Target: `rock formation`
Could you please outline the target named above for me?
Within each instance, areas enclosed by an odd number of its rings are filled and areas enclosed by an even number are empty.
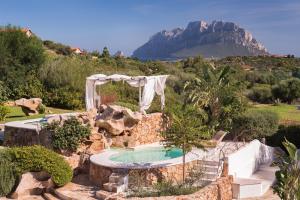
[[[143,60],[172,60],[201,55],[205,57],[212,57],[219,58],[228,56],[243,55],[247,56],[250,55],[257,55],[268,54],[266,48],[253,37],[251,33],[240,27],[234,23],[230,22],[214,21],[210,24],[203,21],[197,21],[193,22],[190,22],[185,29],[177,28],[170,31],[163,30],[163,31],[157,33],[150,38],[149,41],[134,51],[132,57],[136,57]]]
[[[28,99],[22,98],[20,99],[15,101],[15,105],[21,107],[23,111],[27,116],[30,115],[38,114],[39,112],[38,113],[38,108],[42,103],[42,99],[38,98],[34,98]]]
[[[142,114],[138,112],[132,112],[130,109],[123,107],[115,105],[110,105],[106,106],[104,104],[100,110],[102,111],[96,120],[96,126],[100,128],[101,129],[105,129],[106,131],[112,135],[119,135],[134,128],[134,127],[142,118]]]
[[[49,189],[54,187],[54,184],[51,179],[49,174],[45,172],[28,172],[22,175],[19,183],[15,191],[12,193],[11,197],[15,199],[23,199],[24,196],[33,195],[40,195],[44,192],[48,191]]]

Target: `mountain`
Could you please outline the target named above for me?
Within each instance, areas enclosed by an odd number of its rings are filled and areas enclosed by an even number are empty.
[[[209,57],[222,58],[228,56],[242,56],[261,55],[268,54],[267,49],[253,37],[251,33],[240,27],[236,24],[231,22],[214,21],[210,24],[203,21],[197,21],[193,22],[190,22],[185,29],[177,28],[170,31],[163,30],[163,31],[157,33],[150,38],[149,41],[134,51],[132,57],[136,57],[143,60],[172,60],[185,58],[191,56],[201,55],[205,57]]]

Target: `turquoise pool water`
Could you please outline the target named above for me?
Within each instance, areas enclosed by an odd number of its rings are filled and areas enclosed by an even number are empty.
[[[159,161],[171,159],[175,158],[180,157],[183,155],[182,150],[177,148],[167,149],[163,147],[150,147],[141,149],[133,150],[129,150],[123,151],[115,155],[112,155],[109,159],[112,161],[127,163],[145,163]]]
[[[43,118],[37,121],[34,121],[25,123],[25,124],[36,125],[42,125],[40,126],[47,124],[47,119],[45,118]]]

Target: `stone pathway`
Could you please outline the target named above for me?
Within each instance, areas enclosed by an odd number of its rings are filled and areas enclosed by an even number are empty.
[[[280,198],[275,194],[274,194],[272,189],[268,190],[263,196],[260,197],[248,198],[241,199],[244,200],[280,200]]]
[[[99,188],[94,186],[93,186],[89,179],[88,175],[84,174],[74,177],[71,183],[69,183],[62,187],[61,188],[55,189],[55,193],[59,198],[63,199],[82,200],[96,200],[95,192],[99,190]]]

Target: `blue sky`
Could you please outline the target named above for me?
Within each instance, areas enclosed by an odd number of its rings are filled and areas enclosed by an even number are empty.
[[[300,0],[205,0],[98,0],[0,0],[0,25],[12,24],[31,28],[31,30],[43,39],[47,39],[82,48],[89,50],[101,50],[106,45],[112,53],[118,50],[124,51],[126,55],[130,55],[138,47],[147,41],[152,34],[164,29],[172,29],[176,27],[186,27],[187,23],[191,21],[202,20],[209,22],[216,20],[230,21],[238,24],[253,33],[254,37],[259,41],[263,43],[271,53],[300,55]]]

